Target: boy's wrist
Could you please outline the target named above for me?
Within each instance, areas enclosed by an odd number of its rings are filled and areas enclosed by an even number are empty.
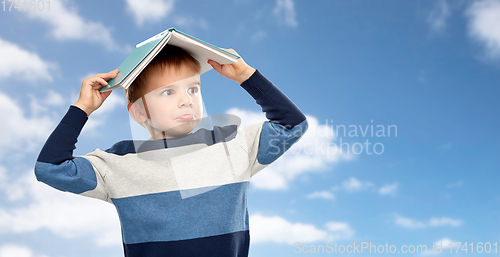
[[[236,79],[234,80],[237,82],[240,84],[241,84],[247,80],[255,73],[256,69],[250,66],[249,65],[241,75]]]
[[[262,96],[272,85],[272,83],[266,78],[261,74],[259,70],[256,70],[252,75],[250,78],[243,82],[240,86],[244,89],[256,100]]]
[[[92,112],[91,110],[87,110],[89,109],[87,108],[82,104],[78,101],[74,104],[72,105],[80,109],[86,113],[87,115],[88,118]]]

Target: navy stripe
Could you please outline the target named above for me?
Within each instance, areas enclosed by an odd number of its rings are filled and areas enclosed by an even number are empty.
[[[121,198],[112,200],[118,212],[122,228],[124,243],[129,244],[158,241],[171,241],[189,239],[210,236],[248,230],[248,218],[246,198],[249,182],[241,182],[226,185],[195,189],[175,191]]]
[[[197,144],[204,144],[207,146],[222,142],[228,142],[236,137],[238,125],[227,125],[222,127],[214,126],[213,130],[200,129],[193,133],[181,138],[175,139],[145,140],[127,140],[121,141],[115,144],[110,148],[105,150],[106,152],[122,156],[128,154],[142,153],[144,152],[168,148],[172,148]],[[234,119],[234,115],[228,114],[226,115]]]
[[[135,244],[124,244],[125,257],[210,257],[247,257],[248,255],[250,238],[248,230],[221,235],[207,237],[194,239],[168,242],[151,242]]]
[[[37,161],[42,162],[55,164],[59,164],[64,161],[72,159],[73,151],[76,147],[77,139],[82,129],[88,118],[86,113],[79,108],[72,105],[66,114],[45,143],[38,157]]]
[[[95,189],[97,185],[96,175],[91,164],[87,159],[80,157],[75,157],[74,159],[63,162],[57,165],[55,164],[40,162],[36,162],[35,169],[35,173],[37,180],[45,183],[57,189],[78,194]]]
[[[306,119],[305,115],[300,110],[282,91],[260,73],[257,69],[252,76],[240,85],[257,101],[255,102],[261,106],[263,112],[265,112],[267,119],[274,123],[278,123],[289,128],[297,125]]]
[[[305,120],[289,130],[280,124],[272,123],[266,121],[263,125],[259,143],[259,149],[257,159],[260,164],[266,165],[272,163],[285,153],[293,144],[297,142],[308,129],[308,124],[307,120]]]

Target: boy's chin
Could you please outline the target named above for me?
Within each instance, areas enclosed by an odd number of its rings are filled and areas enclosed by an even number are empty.
[[[153,138],[157,139],[166,138],[166,139],[177,138],[181,138],[186,136],[192,132],[195,127],[200,123],[198,122],[200,121],[196,122],[192,121],[194,122],[186,122],[175,127],[166,129],[165,130],[157,131],[157,135]]]

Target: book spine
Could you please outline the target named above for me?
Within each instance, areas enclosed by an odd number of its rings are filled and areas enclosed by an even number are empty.
[[[162,38],[166,35],[167,35],[170,29],[168,29],[160,33],[136,45],[136,48],[142,47],[141,46],[158,39]]]

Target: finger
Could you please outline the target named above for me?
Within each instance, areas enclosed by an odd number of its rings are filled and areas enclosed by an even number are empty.
[[[217,62],[212,60],[208,60],[208,62],[216,71],[220,73],[222,69],[222,65]]]
[[[108,84],[105,80],[99,77],[93,77],[95,78],[91,80],[91,84],[90,84],[93,88],[97,87],[101,88],[99,87],[106,86]]]
[[[107,73],[99,73],[95,75],[95,76],[108,80],[112,78],[116,77],[116,76],[118,73],[118,69],[116,69]]]
[[[224,49],[224,50],[234,54],[238,55],[236,51],[234,49],[230,48],[228,49]]]

